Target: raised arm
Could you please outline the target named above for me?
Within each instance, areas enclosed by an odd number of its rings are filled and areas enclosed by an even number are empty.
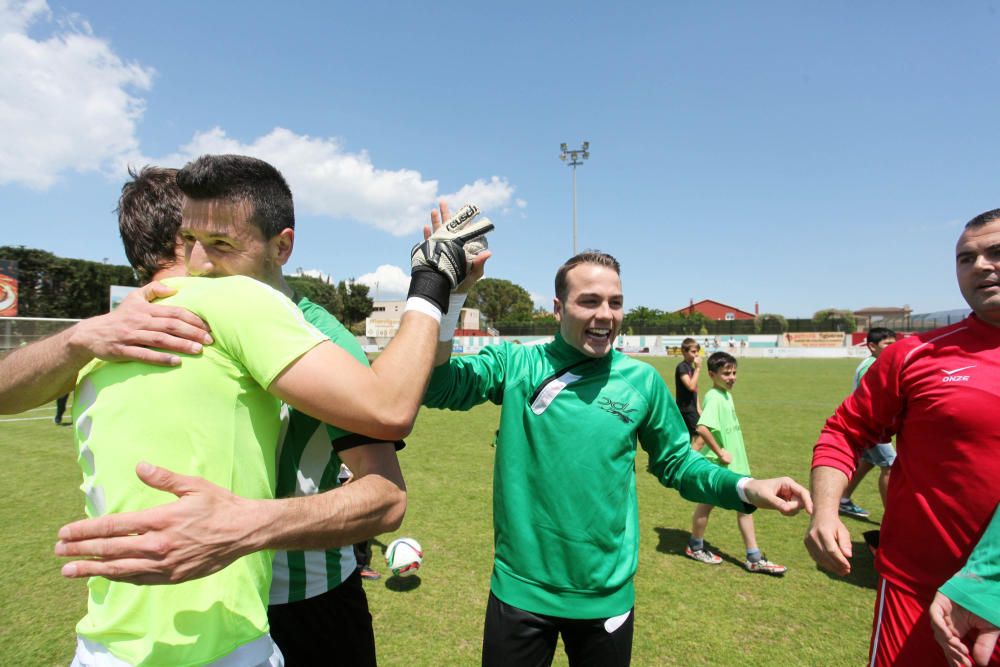
[[[152,283],[132,293],[111,313],[86,319],[59,333],[10,353],[0,359],[0,414],[12,414],[36,407],[72,390],[79,370],[94,358],[109,360],[136,360],[164,366],[179,365],[180,359],[175,353],[197,354],[204,344],[211,344],[212,340],[204,321],[184,309],[153,304],[148,301],[173,294],[175,290],[159,283]]]
[[[398,333],[369,369],[358,363],[336,345],[322,344],[310,350],[275,379],[268,390],[293,406],[324,421],[355,432],[386,440],[398,440],[409,434],[423,398],[431,371],[443,345],[439,338],[441,317],[452,334],[460,305],[451,298],[452,291],[467,285],[469,276],[482,275],[482,268],[489,254],[481,253],[470,260],[464,250],[465,242],[483,235],[494,227],[488,220],[473,222],[474,215],[457,224],[441,224],[432,216],[436,226],[432,233],[425,229],[425,240],[413,249],[410,293]],[[447,215],[447,206],[442,202],[440,212]]]
[[[443,318],[434,363],[435,368],[448,362],[452,353],[454,332],[457,327],[460,309],[464,306],[468,293],[474,285],[484,274],[485,263],[491,255],[491,251],[485,250],[470,258],[470,263],[468,275],[451,293],[449,304],[449,313]],[[440,229],[444,221],[448,221],[451,217],[447,202],[440,201],[438,209],[431,211],[431,226],[424,226],[424,237],[428,238]]]

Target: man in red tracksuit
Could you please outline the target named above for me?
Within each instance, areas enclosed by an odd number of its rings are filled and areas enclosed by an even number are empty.
[[[885,351],[823,428],[813,455],[812,489],[815,511],[805,543],[818,565],[841,575],[850,572],[851,539],[838,514],[838,502],[865,448],[896,435],[898,456],[890,482],[876,565],[880,576],[871,644],[872,667],[946,665],[945,655],[935,642],[927,613],[937,588],[961,569],[987,527],[1000,498],[1000,429],[994,420],[1000,402],[1000,208],[978,216],[967,224],[955,248],[959,288],[974,314],[960,323],[904,339]],[[1000,665],[1000,649],[996,649],[989,665]]]

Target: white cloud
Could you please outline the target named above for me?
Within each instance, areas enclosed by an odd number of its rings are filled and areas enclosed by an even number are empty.
[[[27,29],[37,23],[53,24],[52,13],[43,0],[0,0],[0,126],[5,137],[0,144],[0,184],[16,183],[41,190],[50,187],[64,170],[112,172],[124,157],[137,152],[136,125],[144,110],[144,101],[133,92],[150,88],[154,70],[134,63],[127,63],[114,53],[107,42],[93,35],[88,24],[75,16],[63,17],[48,38],[37,40],[28,36]]]
[[[377,294],[380,299],[391,299],[404,297],[408,292],[410,280],[409,274],[399,267],[392,265],[380,265],[374,272],[365,274],[357,278],[355,281],[369,286],[370,290],[369,295],[374,298]]]
[[[282,171],[294,193],[297,211],[339,219],[357,220],[398,236],[414,233],[428,223],[428,214],[441,197],[454,207],[469,202],[475,203],[485,212],[504,208],[512,198],[514,189],[505,179],[495,176],[487,180],[480,179],[449,194],[439,194],[437,180],[424,180],[420,172],[410,169],[389,170],[377,168],[366,151],[347,152],[336,138],[317,138],[298,134],[280,127],[248,144],[229,137],[223,129],[216,127],[209,131],[197,133],[178,153],[151,162],[178,166],[205,153],[235,153],[253,156],[268,161]]]
[[[427,223],[428,213],[442,198],[454,207],[474,201],[487,214],[508,210],[515,189],[502,177],[479,179],[451,193],[440,193],[438,181],[425,179],[419,171],[404,168],[392,170],[376,167],[367,151],[349,152],[338,139],[310,137],[280,127],[247,143],[230,137],[220,128],[195,133],[191,141],[172,155],[157,160],[142,156],[135,128],[144,113],[145,101],[135,93],[150,89],[154,73],[152,68],[123,61],[105,40],[95,37],[86,20],[72,13],[54,17],[45,0],[0,0],[0,123],[4,137],[0,145],[0,184],[15,183],[38,189],[50,188],[64,171],[101,171],[116,179],[124,178],[126,166],[150,163],[177,166],[205,153],[237,153],[257,156],[272,163],[284,173],[295,195],[297,209],[301,213],[362,222],[396,235],[413,234]],[[38,40],[28,35],[29,29],[46,28],[48,36]]]

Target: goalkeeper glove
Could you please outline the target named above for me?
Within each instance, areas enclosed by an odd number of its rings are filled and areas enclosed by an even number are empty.
[[[440,226],[427,240],[414,246],[411,252],[411,281],[408,296],[422,298],[437,306],[443,314],[448,312],[449,293],[466,278],[468,270],[468,262],[464,248],[465,243],[471,241],[484,242],[486,233],[495,227],[488,219],[472,222],[479,212],[475,205],[467,205],[448,221]]]

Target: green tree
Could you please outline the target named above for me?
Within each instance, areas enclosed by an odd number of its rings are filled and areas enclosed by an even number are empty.
[[[556,325],[557,323],[553,313],[543,308],[539,307],[533,313],[531,322],[535,325]]]
[[[0,258],[18,261],[19,317],[84,318],[108,312],[110,305],[110,285],[134,286],[138,284],[131,267],[77,259],[63,258],[46,251],[18,246],[0,246]]]
[[[488,319],[493,323],[508,322],[532,322],[534,310],[530,294],[522,287],[507,280],[491,278],[483,278],[476,283],[470,291],[466,303],[466,307],[478,309]]]
[[[831,308],[818,311],[814,314],[812,320],[819,325],[830,330],[845,332],[849,333],[856,331],[856,320],[852,312],[846,309],[840,309]]]
[[[343,304],[343,315],[342,322],[350,329],[354,324],[363,322],[373,312],[373,300],[368,296],[369,288],[366,284],[356,283],[353,278],[346,281],[340,281],[337,286],[337,291]]]
[[[788,329],[788,323],[786,318],[780,314],[768,313],[763,313],[758,316],[755,321],[755,329],[757,333],[766,334],[776,334],[785,333]]]
[[[642,306],[631,308],[623,318],[623,327],[640,326],[653,326],[659,324],[663,321],[665,313],[663,311]]]
[[[329,282],[317,277],[302,275],[285,277],[287,282],[298,294],[323,307],[338,319],[342,321],[344,308],[342,299],[337,287]]]

